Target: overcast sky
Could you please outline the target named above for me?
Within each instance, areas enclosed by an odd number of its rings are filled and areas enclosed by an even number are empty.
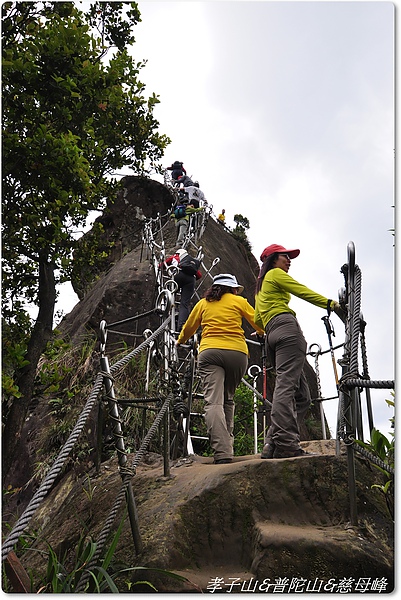
[[[370,379],[390,380],[394,379],[394,240],[391,230],[394,226],[394,5],[389,2],[274,2],[262,1],[138,2],[142,20],[136,28],[136,41],[132,51],[135,59],[149,61],[139,74],[148,95],[155,91],[161,101],[154,111],[162,132],[173,139],[165,154],[164,167],[176,160],[183,161],[188,174],[198,181],[216,215],[225,207],[228,226],[234,226],[233,218],[238,212],[250,221],[248,236],[257,259],[265,246],[275,243],[301,250],[300,256],[292,261],[290,275],[322,295],[336,299],[345,279],[339,271],[347,259],[347,244],[355,243],[356,261],[362,272],[362,312],[367,323],[366,337]],[[325,312],[294,297],[290,305],[296,312],[308,344],[317,343],[328,350],[328,337],[321,318]],[[385,402],[390,390],[372,390],[375,425],[387,434],[392,411]],[[329,354],[321,358],[322,396],[333,396],[336,392]],[[325,403],[325,410],[334,433],[337,402]],[[335,345],[342,343],[344,326],[334,315]]]
[[[161,101],[155,112],[161,131],[173,139],[165,154],[165,167],[179,159],[200,186],[216,214],[225,207],[228,225],[234,225],[233,218],[238,212],[250,220],[249,239],[257,259],[265,246],[275,243],[302,250],[299,257],[292,261],[290,273],[294,278],[327,297],[338,298],[338,289],[345,285],[340,269],[347,260],[347,244],[354,242],[357,262],[362,272],[362,312],[367,323],[366,338],[370,378],[383,380],[394,379],[394,239],[390,230],[394,227],[394,7],[391,2],[270,2],[264,1],[158,2],[138,2],[143,21],[137,27],[134,57],[149,60],[140,75],[148,93],[157,92]],[[323,311],[294,297],[290,305],[296,312],[308,344],[317,343],[328,350],[328,339],[322,320]],[[375,424],[387,433],[392,412],[383,399],[391,397],[388,390],[372,391]],[[323,396],[335,395],[335,382],[329,354],[321,358]],[[335,346],[343,341],[343,325],[334,315]],[[332,402],[324,406],[334,424],[338,405]]]

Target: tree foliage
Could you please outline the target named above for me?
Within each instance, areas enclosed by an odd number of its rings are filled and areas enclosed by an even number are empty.
[[[145,62],[136,62],[129,53],[130,45],[134,42],[133,29],[141,18],[136,2],[95,2],[84,12],[73,2],[7,2],[2,5],[2,65],[3,77],[2,100],[3,134],[2,156],[3,174],[2,266],[3,276],[3,358],[7,388],[5,417],[13,415],[12,439],[18,437],[31,395],[38,360],[51,336],[58,283],[68,279],[71,258],[78,230],[83,226],[90,211],[102,209],[105,199],[115,193],[117,181],[112,174],[125,166],[142,175],[161,168],[157,166],[170,139],[158,133],[158,123],[153,114],[158,98],[154,93],[147,99],[138,75]],[[38,306],[38,315],[34,324],[25,309],[28,302]]]
[[[249,251],[252,249],[246,233],[250,226],[248,218],[240,214],[234,214],[234,222],[236,223],[236,227],[232,231],[232,236],[236,239]]]

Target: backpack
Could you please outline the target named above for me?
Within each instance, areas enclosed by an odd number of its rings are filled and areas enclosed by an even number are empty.
[[[196,275],[197,272],[201,263],[201,261],[200,260],[193,257],[188,254],[186,254],[180,261],[179,266],[182,271],[187,274],[192,276]]]
[[[176,219],[180,219],[185,217],[186,215],[186,207],[183,205],[178,205],[174,210],[174,215]]]

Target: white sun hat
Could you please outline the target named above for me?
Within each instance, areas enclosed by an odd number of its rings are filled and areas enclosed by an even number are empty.
[[[235,276],[231,274],[218,274],[220,275],[216,275],[213,279],[213,285],[218,285],[230,287],[235,288],[237,288],[239,293],[243,292],[244,287],[241,285],[239,285]]]

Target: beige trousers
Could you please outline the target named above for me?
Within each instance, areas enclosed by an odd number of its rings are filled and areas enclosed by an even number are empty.
[[[198,365],[198,370],[202,379],[205,402],[205,421],[215,459],[233,458],[234,403],[233,399],[234,393],[246,371],[248,363],[248,356],[244,353],[235,350],[215,349],[206,349],[199,354]]]

